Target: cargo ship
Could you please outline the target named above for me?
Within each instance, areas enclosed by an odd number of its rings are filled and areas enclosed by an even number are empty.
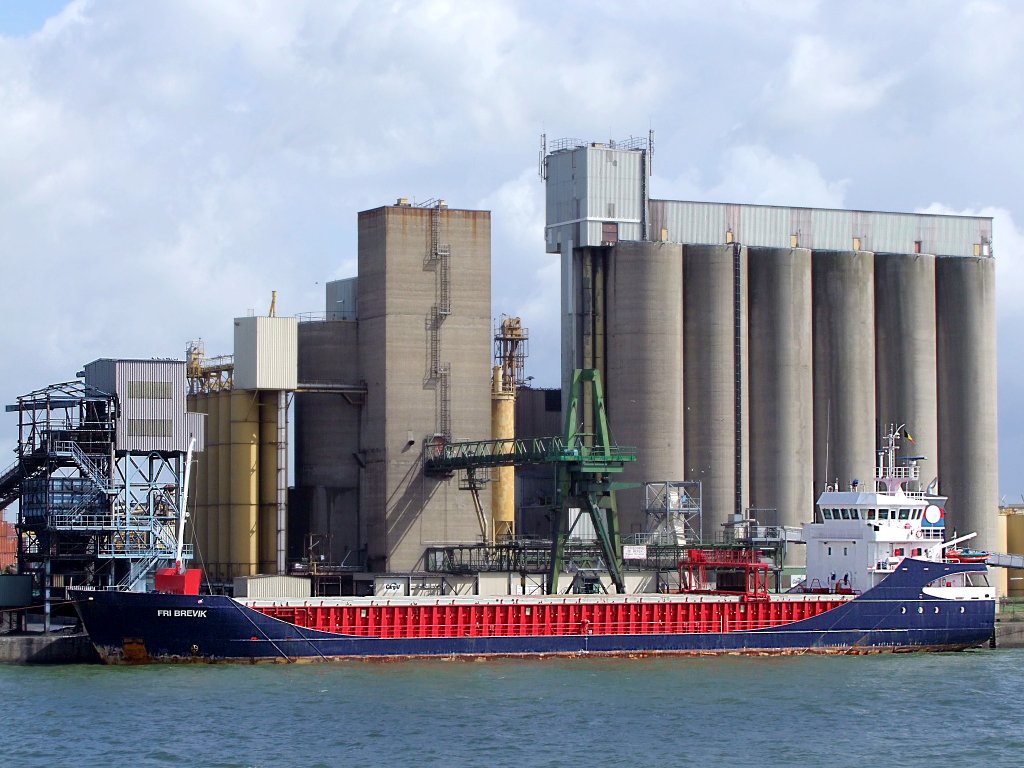
[[[944,497],[904,487],[918,478],[916,460],[895,458],[899,431],[892,431],[878,453],[874,489],[827,487],[818,499],[815,521],[802,526],[807,568],[803,583],[784,593],[768,591],[769,566],[755,548],[695,546],[685,549],[679,564],[679,586],[671,593],[522,596],[345,597],[260,599],[199,594],[199,571],[167,569],[157,573],[155,592],[80,591],[75,606],[101,658],[108,663],[190,662],[284,662],[423,657],[566,656],[592,655],[865,653],[960,650],[987,644],[994,633],[995,589],[989,583],[983,553],[955,548],[973,535],[945,539]]]

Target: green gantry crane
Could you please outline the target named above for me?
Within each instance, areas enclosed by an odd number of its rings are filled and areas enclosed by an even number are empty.
[[[617,446],[612,443],[604,402],[600,373],[594,369],[576,369],[573,374],[563,436],[546,438],[453,442],[425,446],[424,471],[430,476],[449,476],[460,469],[472,475],[479,468],[547,463],[555,464],[557,475],[557,492],[552,511],[552,545],[551,568],[547,585],[549,595],[557,593],[559,575],[563,564],[566,541],[570,533],[569,512],[575,502],[590,515],[610,575],[619,594],[625,592],[620,531],[614,493],[616,489],[635,485],[613,481],[612,476],[623,471],[625,463],[637,460],[635,449]],[[590,397],[585,397],[585,388],[588,384]],[[592,425],[592,432],[584,424]]]

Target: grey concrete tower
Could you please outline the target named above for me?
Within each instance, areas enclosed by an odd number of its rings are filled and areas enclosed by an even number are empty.
[[[618,246],[607,276],[607,359],[606,390],[609,419],[614,439],[622,445],[645,445],[643,466],[628,466],[622,477],[622,481],[638,483],[677,479],[684,476],[683,457],[683,348],[682,325],[678,310],[683,300],[682,247],[678,244],[638,242],[627,242]],[[643,489],[620,491],[617,498],[622,530],[626,534],[645,531],[647,527]],[[649,403],[659,403],[662,408],[651,408]]]
[[[998,506],[995,327],[995,272],[993,259],[987,256],[962,258],[941,256],[936,259],[936,298],[938,322],[937,338],[939,437],[938,467],[940,492],[949,496],[947,527],[956,528],[960,534],[976,531],[979,537],[971,545],[997,550],[997,516],[990,511]]]
[[[902,456],[924,456],[919,461],[921,491],[938,475],[938,439],[935,257],[927,254],[896,254],[876,253],[874,258],[875,304],[876,389],[877,419],[880,429],[903,424],[911,439],[900,444]]]
[[[820,491],[830,482],[846,490],[856,480],[867,490],[873,486],[875,450],[877,445],[875,417],[874,292],[873,254],[862,251],[815,251],[812,255],[813,329],[814,349],[814,487]]]
[[[443,202],[416,208],[400,199],[399,204],[359,213],[358,279],[354,291],[328,291],[335,304],[346,296],[356,311],[329,307],[325,322],[300,324],[300,369],[313,377],[330,379],[316,394],[301,395],[296,414],[296,495],[304,495],[310,514],[310,534],[325,525],[351,549],[359,551],[371,571],[420,570],[426,546],[478,542],[481,536],[471,495],[458,489],[458,481],[424,477],[422,469],[423,444],[442,439],[482,440],[490,437],[490,212],[450,209]],[[330,393],[330,384],[350,385],[348,398]],[[481,501],[490,503],[485,489]]]
[[[812,304],[811,299],[811,253],[808,249],[748,247],[749,361],[749,385],[750,503],[753,508],[777,510],[777,522],[782,525],[798,526],[814,502],[813,481],[806,468],[812,466],[813,392]]]
[[[745,452],[747,441],[737,436],[737,431],[745,432],[747,423],[743,418],[742,392],[745,380],[746,296],[736,296],[736,276],[746,270],[746,250],[738,245],[685,245],[684,250],[684,398],[686,427],[684,458],[687,480],[700,480],[702,484],[703,532],[705,538],[717,536],[722,530],[721,525],[748,506]],[[737,372],[737,330],[739,330],[741,371]],[[742,400],[737,401],[737,389]]]

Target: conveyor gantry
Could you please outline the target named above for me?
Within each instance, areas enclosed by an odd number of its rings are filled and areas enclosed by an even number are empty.
[[[521,466],[548,463],[564,463],[576,465],[579,471],[596,472],[621,472],[625,462],[636,461],[635,449],[616,446],[596,448],[587,444],[583,435],[578,434],[570,440],[560,437],[452,442],[434,446],[427,446],[424,459],[424,471],[430,475],[449,475],[460,470],[502,466]]]
[[[556,466],[558,490],[553,508],[551,569],[548,587],[549,593],[556,593],[569,528],[568,511],[570,502],[574,500],[591,516],[613,582],[620,593],[624,592],[622,552],[614,490],[626,484],[613,482],[610,476],[622,472],[626,463],[636,461],[636,449],[613,445],[610,438],[599,371],[579,368],[573,375],[564,436],[527,439],[512,439],[438,443],[424,446],[424,472],[429,475],[449,477],[457,471],[465,471],[471,479],[477,469],[501,466],[518,466],[547,463]],[[594,434],[580,431],[584,384],[590,384]]]

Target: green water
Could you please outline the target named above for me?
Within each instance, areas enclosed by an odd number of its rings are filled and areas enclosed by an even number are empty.
[[[836,657],[597,659],[465,662],[444,661],[315,665],[101,667],[0,667],[0,766],[490,766],[955,766],[1024,766],[1024,736],[1019,696],[1024,687],[1024,649],[958,653]]]

